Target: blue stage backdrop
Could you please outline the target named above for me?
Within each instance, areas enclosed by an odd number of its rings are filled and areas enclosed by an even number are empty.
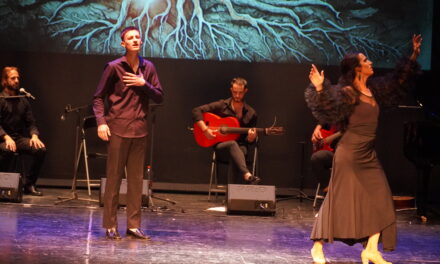
[[[343,54],[354,49],[364,53],[374,61],[381,61],[375,66],[388,68],[393,66],[397,57],[406,54],[411,44],[409,40],[413,33],[422,33],[424,37],[424,54],[420,61],[425,69],[430,69],[431,61],[430,55],[432,23],[432,0],[405,1],[399,0],[340,0],[336,1],[308,0],[108,0],[75,0],[61,1],[39,0],[18,0],[14,1],[0,0],[0,12],[2,19],[0,36],[2,48],[26,51],[97,54],[120,54],[122,50],[119,37],[120,29],[133,24],[141,29],[144,42],[143,55],[149,57],[204,60],[240,60],[254,62],[316,63],[330,65],[335,65]]]

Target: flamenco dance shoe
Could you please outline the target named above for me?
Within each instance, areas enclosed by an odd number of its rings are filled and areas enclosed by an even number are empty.
[[[326,258],[325,260],[324,254],[323,252],[318,250],[314,250],[314,248],[311,249],[311,254],[313,261],[314,264],[323,264],[327,263]]]
[[[378,251],[374,252],[370,252],[365,250],[363,250],[361,254],[362,264],[369,264],[369,262],[371,262],[375,264],[391,264],[393,263],[384,260],[380,252]]]

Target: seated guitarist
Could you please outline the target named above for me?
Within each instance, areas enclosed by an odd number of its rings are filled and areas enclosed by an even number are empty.
[[[318,124],[315,128],[312,135],[311,140],[313,144],[313,153],[311,157],[311,167],[313,175],[315,176],[323,188],[323,192],[327,192],[327,187],[329,183],[334,152],[338,139],[337,137],[329,142],[325,142],[326,137],[328,139],[337,132],[336,126],[332,125],[324,125]]]
[[[248,91],[247,82],[245,79],[237,77],[237,78],[232,79],[230,89],[231,93],[231,97],[197,107],[192,110],[193,120],[202,131],[205,136],[209,139],[213,139],[215,136],[214,131],[207,126],[203,120],[203,113],[210,112],[221,117],[234,117],[238,119],[241,127],[249,127],[248,133],[241,135],[239,139],[235,141],[227,141],[218,143],[214,147],[218,155],[229,155],[236,172],[240,172],[240,173],[245,181],[252,184],[258,184],[260,180],[259,177],[252,175],[246,164],[246,156],[248,152],[250,144],[254,143],[257,137],[257,133],[255,129],[257,121],[257,115],[254,109],[243,100]],[[228,179],[229,183],[233,183],[231,179]]]

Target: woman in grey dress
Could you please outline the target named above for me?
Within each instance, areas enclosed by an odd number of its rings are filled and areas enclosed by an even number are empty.
[[[374,145],[379,112],[379,106],[383,108],[395,105],[414,82],[420,67],[415,60],[419,56],[422,39],[420,35],[414,35],[412,39],[413,49],[412,55],[399,64],[394,72],[382,77],[369,78],[373,75],[372,62],[362,53],[347,54],[341,62],[341,76],[336,86],[331,86],[329,82],[325,80],[323,71],[319,72],[316,66],[312,65],[309,77],[311,84],[305,91],[306,101],[313,114],[320,123],[338,123],[344,133],[338,144],[333,161],[332,174],[327,195],[320,209],[311,234],[311,238],[314,242],[311,252],[314,263],[326,263],[323,251],[323,243],[338,240],[350,245],[361,242],[364,246],[361,256],[363,264],[374,263],[390,263],[383,259],[378,249],[378,243],[382,242],[384,251],[394,250],[396,242],[396,221],[391,193],[385,174],[376,156]]]

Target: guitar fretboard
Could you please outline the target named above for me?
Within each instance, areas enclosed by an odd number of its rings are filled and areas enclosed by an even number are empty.
[[[229,133],[244,134],[248,133],[248,130],[251,128],[244,128],[226,127],[220,127],[219,130],[221,133],[225,134]],[[256,128],[256,131],[259,132],[263,132],[266,130],[263,128]]]

